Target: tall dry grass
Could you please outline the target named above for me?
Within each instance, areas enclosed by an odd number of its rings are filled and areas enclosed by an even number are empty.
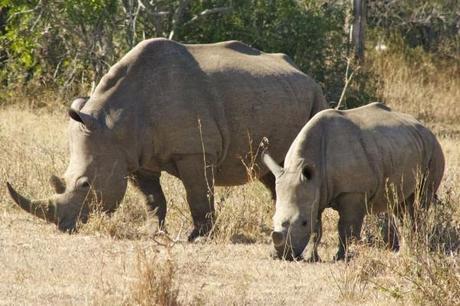
[[[344,300],[359,301],[364,295],[369,293],[363,289],[370,287],[385,293],[398,301],[426,305],[458,305],[460,301],[460,261],[459,257],[460,247],[460,225],[459,220],[453,220],[453,212],[458,210],[458,201],[452,201],[451,197],[447,197],[428,210],[418,209],[417,224],[417,229],[415,230],[407,215],[403,218],[407,221],[398,225],[402,246],[399,253],[389,254],[382,248],[371,248],[363,244],[355,247],[359,255],[343,267],[339,278],[334,280]],[[378,219],[370,218],[366,224],[367,230],[375,233],[379,231]]]
[[[138,276],[132,285],[131,294],[132,303],[136,305],[146,305],[177,306],[181,304],[178,298],[179,290],[175,279],[177,272],[177,266],[170,254],[171,250],[167,247],[165,254],[160,254],[156,249],[146,250],[138,250],[137,261],[137,272]]]
[[[460,63],[454,61],[440,63],[431,55],[425,54],[421,51],[408,51],[393,45],[388,52],[374,52],[370,54],[368,66],[378,77],[377,94],[382,97],[383,101],[396,109],[413,115],[420,120],[433,122],[439,124],[451,124],[458,125],[460,121]]]

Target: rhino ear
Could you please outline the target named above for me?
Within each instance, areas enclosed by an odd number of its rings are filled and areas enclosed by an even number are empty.
[[[72,101],[71,106],[70,108],[75,110],[80,111],[86,103],[88,101],[89,97],[77,97]]]
[[[70,108],[68,112],[70,118],[74,120],[83,124],[89,131],[93,131],[99,128],[101,126],[100,125],[96,118],[95,118],[90,115],[86,114],[74,109]]]

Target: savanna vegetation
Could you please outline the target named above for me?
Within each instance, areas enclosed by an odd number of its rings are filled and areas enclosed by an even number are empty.
[[[348,79],[342,107],[347,108],[379,100],[398,110],[412,114],[431,128],[440,139],[446,158],[446,172],[438,194],[439,200],[428,212],[420,211],[418,231],[412,233],[410,224],[400,225],[401,249],[397,254],[385,249],[379,237],[380,219],[367,217],[362,240],[353,245],[351,262],[331,262],[338,241],[336,230],[337,214],[330,209],[324,218],[324,235],[319,251],[323,262],[315,264],[273,260],[269,257],[271,222],[274,208],[264,187],[256,182],[240,187],[217,188],[215,197],[218,214],[212,239],[192,244],[185,242],[191,222],[183,188],[179,180],[167,175],[161,177],[168,203],[167,232],[158,232],[156,221],[131,188],[116,213],[110,217],[96,209],[87,224],[80,225],[78,234],[71,235],[61,233],[53,226],[20,211],[9,198],[5,187],[0,187],[0,299],[7,304],[99,304],[103,305],[258,304],[407,304],[460,305],[460,115],[460,3],[456,0],[368,1],[365,60],[357,63],[349,41],[350,1],[290,0],[160,0],[143,1],[122,0],[47,1],[43,0],[0,0],[0,185],[12,180],[20,190],[28,190],[32,198],[45,198],[53,192],[46,185],[50,174],[63,173],[68,162],[66,128],[68,103],[73,96],[90,94],[93,87],[112,64],[138,42],[147,37],[167,37],[187,43],[202,43],[233,39],[240,40],[267,52],[285,52],[298,66],[321,84],[329,102],[334,106],[339,100]]]

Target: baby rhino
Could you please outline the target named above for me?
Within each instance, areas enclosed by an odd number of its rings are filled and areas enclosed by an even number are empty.
[[[292,144],[285,159],[284,167],[279,166],[266,151],[262,157],[264,162],[276,177],[276,210],[272,235],[276,256],[280,258],[293,259],[302,257],[305,248],[304,258],[311,261],[318,260],[317,246],[321,238],[321,215],[325,208],[331,207],[338,211],[339,248],[336,256],[337,260],[344,259],[347,249],[347,242],[352,238],[358,239],[365,214],[370,213],[391,212],[401,216],[402,212],[407,212],[410,217],[414,210],[414,199],[422,195],[421,205],[427,208],[439,186],[444,172],[444,157],[439,143],[433,134],[419,122],[409,115],[396,112],[380,103],[374,103],[347,111],[327,110],[318,113],[305,125]]]

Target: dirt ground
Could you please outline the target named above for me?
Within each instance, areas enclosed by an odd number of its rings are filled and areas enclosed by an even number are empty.
[[[0,288],[1,304],[17,305],[22,304],[84,305],[91,304],[117,305],[130,303],[130,292],[138,273],[137,261],[139,252],[159,252],[166,257],[168,251],[153,241],[127,241],[89,235],[70,235],[57,232],[53,227],[19,212],[7,212],[3,210],[0,219]],[[335,304],[340,302],[366,304],[387,304],[392,299],[377,291],[358,287],[359,295],[345,302],[341,294],[341,286],[334,282],[341,282],[346,264],[328,262],[315,264],[275,261],[269,257],[269,245],[257,243],[251,244],[214,244],[210,243],[198,244],[181,243],[175,245],[169,252],[177,267],[177,281],[180,295],[178,299],[185,303],[218,305],[238,304],[256,304],[273,305],[296,304]],[[398,256],[390,253],[384,256]]]
[[[46,179],[53,173],[62,173],[67,165],[66,114],[64,108],[53,112],[8,107],[0,110],[0,239],[0,304],[5,305],[93,305],[119,305],[160,303],[156,297],[150,298],[138,289],[147,286],[161,288],[165,286],[161,281],[146,278],[146,272],[163,273],[162,277],[172,279],[172,285],[165,289],[177,292],[177,297],[170,304],[242,305],[247,304],[280,305],[293,304],[297,305],[366,304],[378,305],[419,303],[433,286],[433,280],[414,278],[411,270],[418,258],[403,244],[400,254],[361,244],[355,246],[356,257],[349,263],[335,263],[331,261],[337,245],[336,220],[335,211],[326,212],[323,241],[320,247],[321,263],[288,262],[271,259],[269,237],[273,208],[266,191],[259,182],[240,187],[217,189],[217,206],[222,219],[216,239],[192,244],[185,242],[186,232],[191,226],[182,186],[178,180],[168,176],[161,177],[169,207],[168,223],[169,237],[178,238],[173,244],[164,238],[154,236],[155,222],[145,209],[134,192],[130,190],[118,212],[112,218],[102,215],[95,215],[88,225],[83,226],[80,232],[72,235],[61,233],[52,225],[26,214],[15,206],[7,195],[5,184],[7,179],[27,195],[39,198],[52,194]],[[446,175],[440,191],[441,197],[459,204],[460,160],[460,129],[435,125],[434,129],[440,137],[447,161]],[[448,279],[460,280],[458,256],[445,254],[438,263],[428,254],[426,258],[433,265],[450,263]],[[452,215],[455,221],[460,220],[460,209],[454,209]],[[164,270],[167,264],[172,265],[172,270]]]

